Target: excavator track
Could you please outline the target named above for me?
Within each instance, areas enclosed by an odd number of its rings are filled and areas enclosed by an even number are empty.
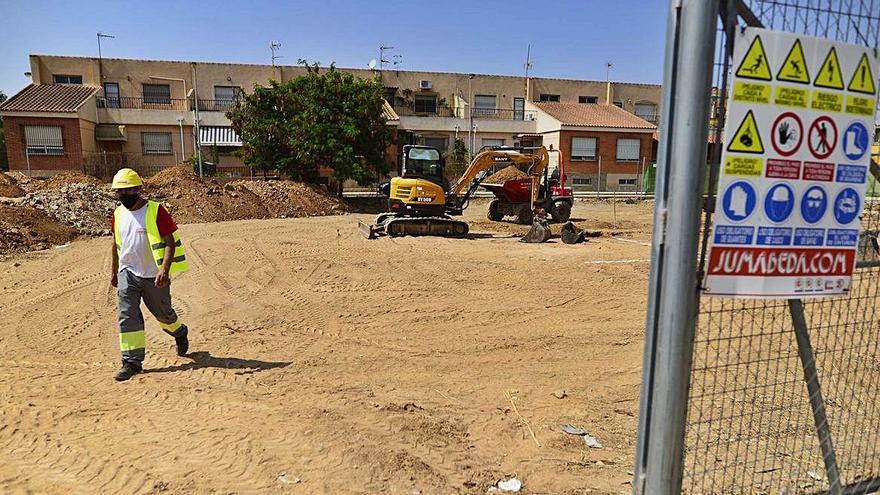
[[[389,219],[384,225],[385,233],[392,237],[396,237],[409,235],[414,236],[420,236],[424,235],[450,237],[465,237],[470,229],[467,223],[447,217],[439,217],[402,217]]]

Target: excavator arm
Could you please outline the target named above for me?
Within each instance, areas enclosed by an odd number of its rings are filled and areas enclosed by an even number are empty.
[[[496,164],[495,157],[503,157],[517,165],[529,165],[528,173],[532,180],[532,203],[530,207],[534,208],[538,197],[538,190],[540,178],[549,163],[549,154],[545,147],[540,147],[534,154],[500,150],[486,150],[477,154],[463,174],[450,190],[449,195],[450,199],[455,198],[459,207],[467,202],[478,183],[474,183],[479,173],[491,168]]]

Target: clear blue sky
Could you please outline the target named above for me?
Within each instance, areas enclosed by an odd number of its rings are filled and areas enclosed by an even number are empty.
[[[151,2],[0,0],[2,40],[0,44],[0,89],[10,96],[29,83],[23,73],[29,70],[28,53],[97,56],[96,31],[102,31],[117,36],[102,45],[105,57],[270,63],[269,40],[281,40],[281,64],[295,64],[298,58],[346,67],[366,67],[371,58],[376,58],[380,42],[397,48],[393,52],[403,56],[403,69],[508,74],[522,74],[527,44],[532,44],[533,74],[538,76],[605,80],[605,61],[613,61],[612,80],[657,83],[661,81],[667,0],[444,0],[428,2],[419,0],[298,0],[287,2],[249,1],[175,1],[155,0]]]

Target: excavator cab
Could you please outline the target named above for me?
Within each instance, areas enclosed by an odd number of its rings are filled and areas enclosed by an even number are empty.
[[[405,178],[422,178],[430,181],[445,187],[443,172],[445,167],[445,163],[440,151],[436,148],[426,146],[414,145],[408,145],[403,147],[402,159],[400,161],[398,176]]]

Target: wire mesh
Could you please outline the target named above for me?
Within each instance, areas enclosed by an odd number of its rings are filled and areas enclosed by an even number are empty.
[[[821,493],[830,490],[787,301],[743,300],[705,298],[701,302],[699,322],[695,336],[686,439],[683,491],[693,494],[793,493]],[[875,239],[880,227],[880,202],[870,199],[862,214],[862,241],[859,248],[860,267],[856,271],[848,297],[806,301],[805,314],[842,485],[850,487],[847,493],[874,493],[869,482],[880,479],[880,320],[880,268],[870,265],[880,259]],[[880,0],[792,0],[786,1],[748,0],[744,3],[766,28],[828,38],[877,48],[880,35]],[[724,127],[730,51],[723,26],[719,23],[710,132]],[[720,149],[713,156],[711,179],[717,177]],[[720,130],[710,133],[710,143],[723,141]],[[880,191],[872,180],[867,197],[876,197]],[[711,213],[705,215],[704,241],[709,229]],[[701,243],[701,261],[707,246]]]

